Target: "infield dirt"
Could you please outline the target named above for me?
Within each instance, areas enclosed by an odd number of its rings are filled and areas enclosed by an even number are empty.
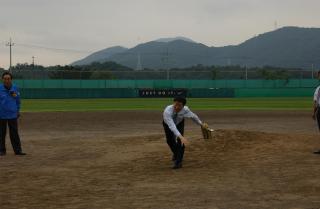
[[[196,111],[200,118],[215,129],[214,139],[207,141],[202,140],[200,128],[191,121],[186,121],[186,136],[191,142],[186,149],[183,169],[172,170],[171,154],[166,144],[162,128],[162,111],[113,111],[111,112],[67,112],[45,113],[24,113],[20,121],[20,131],[24,150],[28,155],[24,157],[14,156],[7,136],[7,155],[0,158],[0,209],[15,209],[19,208],[32,209],[68,208],[72,209],[141,208],[239,209],[262,208],[284,209],[291,208],[316,209],[320,208],[320,155],[314,155],[313,151],[320,148],[320,136],[315,123],[311,118],[310,112],[298,111]]]

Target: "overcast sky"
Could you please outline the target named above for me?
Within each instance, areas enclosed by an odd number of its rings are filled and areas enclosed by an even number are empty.
[[[4,46],[11,36],[15,45],[13,49],[13,64],[31,62],[34,55],[36,64],[46,65],[68,64],[97,50],[117,45],[132,47],[140,43],[166,37],[184,36],[210,46],[221,46],[238,44],[258,34],[270,31],[275,29],[275,21],[279,27],[288,26],[313,27],[320,27],[320,0],[0,0],[0,67],[8,68],[9,62],[9,47]],[[38,48],[32,46],[41,46],[49,48],[70,49],[71,51]]]

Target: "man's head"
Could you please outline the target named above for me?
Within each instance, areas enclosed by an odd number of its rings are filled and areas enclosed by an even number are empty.
[[[11,73],[9,72],[5,72],[2,74],[2,78],[3,84],[7,87],[11,87],[12,83],[12,78],[13,78]]]
[[[174,105],[173,103],[174,110],[176,113],[180,112],[186,104],[187,102],[185,98],[183,97],[175,97],[174,100]]]

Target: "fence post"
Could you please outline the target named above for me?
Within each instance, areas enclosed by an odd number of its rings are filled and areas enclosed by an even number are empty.
[[[245,67],[245,79],[248,80],[248,73],[247,64]]]
[[[314,79],[314,65],[312,63],[312,79]]]

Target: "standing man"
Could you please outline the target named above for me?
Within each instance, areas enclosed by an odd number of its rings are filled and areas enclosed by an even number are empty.
[[[174,161],[173,169],[178,169],[182,167],[182,163],[184,154],[185,146],[189,141],[183,136],[184,132],[184,118],[190,118],[197,124],[202,126],[204,124],[200,120],[197,115],[192,112],[186,105],[186,99],[182,97],[176,97],[173,104],[166,107],[163,113],[163,125],[166,136],[167,142],[173,154],[172,160]]]
[[[20,138],[18,132],[18,122],[17,120],[20,115],[20,95],[16,86],[12,84],[12,74],[8,72],[2,73],[2,78],[3,84],[0,85],[0,156],[6,155],[5,138],[6,137],[7,125],[9,126],[9,131],[11,143],[14,151],[16,155],[26,155],[22,152]]]
[[[319,131],[320,129],[320,108],[319,110],[320,106],[320,84],[316,89],[314,93],[313,106],[313,113],[312,118],[315,120],[317,120]],[[314,154],[320,154],[320,150],[316,151],[315,150]],[[319,70],[317,76],[320,81],[320,72]]]

